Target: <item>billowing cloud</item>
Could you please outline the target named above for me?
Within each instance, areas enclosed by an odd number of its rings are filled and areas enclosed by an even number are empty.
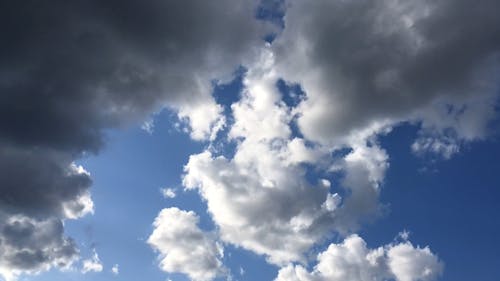
[[[379,194],[389,162],[389,157],[378,142],[378,137],[389,132],[400,123],[410,122],[420,127],[419,135],[412,147],[414,153],[435,152],[448,158],[458,151],[461,143],[482,138],[487,134],[488,123],[494,117],[497,85],[493,75],[498,67],[494,59],[500,42],[490,36],[498,31],[497,18],[491,11],[494,1],[487,1],[469,10],[465,1],[455,6],[452,2],[420,3],[390,0],[380,2],[366,1],[292,1],[287,1],[284,28],[274,41],[249,65],[243,80],[244,87],[240,100],[231,105],[232,122],[227,138],[237,145],[234,155],[220,155],[210,149],[191,157],[185,167],[184,185],[188,189],[196,189],[207,203],[208,210],[219,229],[222,240],[266,256],[271,263],[282,264],[292,261],[303,261],[310,247],[335,234],[347,235],[358,228],[361,220],[380,214]],[[281,77],[290,84],[297,83],[304,92],[294,105],[285,102],[283,94],[276,86]],[[463,13],[470,13],[478,19],[471,25],[462,20]],[[409,280],[402,274],[392,272],[402,280]],[[307,177],[310,172],[315,174],[315,181]],[[478,41],[474,44],[468,43],[469,37]],[[434,28],[438,22],[446,26]]]
[[[189,276],[193,281],[210,281],[217,277],[225,274],[225,270],[222,264],[221,259],[223,253],[221,247],[210,233],[204,232],[198,227],[199,219],[197,215],[191,211],[184,211],[174,207],[170,207],[161,211],[155,220],[154,225],[154,231],[148,239],[148,243],[159,252],[161,261],[160,264],[161,269],[167,272],[174,272],[183,273]]]
[[[21,215],[13,215],[0,212],[0,277],[8,281],[14,281],[22,273],[36,273],[47,270],[54,266],[62,268],[68,268],[78,257],[78,252],[75,244],[73,240],[64,236],[64,231],[62,222],[56,218],[42,219],[37,219]]]
[[[408,1],[390,0],[373,2],[365,0],[345,1],[321,1],[289,0],[285,16],[285,28],[273,43],[279,74],[286,80],[299,83],[308,96],[299,106],[299,127],[307,138],[331,145],[344,144],[360,131],[371,129],[373,134],[388,124],[393,125],[403,121],[417,122],[421,124],[423,138],[432,137],[438,141],[444,138],[467,141],[482,138],[487,134],[488,121],[494,116],[497,90],[498,53],[500,49],[500,40],[494,35],[500,32],[500,21],[495,12],[499,2],[492,0],[473,5],[468,1]],[[434,141],[419,140],[416,145],[417,151],[427,150],[442,153],[448,158],[455,150],[454,146],[444,146]]]
[[[93,212],[93,204],[88,189],[91,183],[90,175],[80,166],[75,165],[66,154],[35,148],[28,150],[10,146],[0,146],[0,168],[2,172],[0,176],[0,238],[0,276],[9,281],[14,280],[21,272],[34,273],[46,270],[52,267],[68,267],[78,256],[76,245],[71,238],[65,237],[62,219],[75,219],[89,213]]]
[[[488,122],[494,117],[497,85],[493,75],[498,67],[494,56],[500,46],[498,40],[490,38],[500,27],[491,24],[499,20],[490,10],[495,4],[489,0],[469,11],[464,1],[455,6],[451,2],[419,3],[391,0],[379,2],[367,1],[292,1],[287,1],[284,30],[249,66],[243,80],[244,87],[240,100],[231,105],[232,122],[227,138],[236,144],[234,155],[221,155],[210,149],[191,157],[185,167],[184,186],[188,189],[196,189],[207,203],[208,210],[219,229],[222,240],[266,256],[271,263],[282,264],[292,261],[302,261],[312,246],[335,234],[348,235],[359,228],[361,220],[372,218],[380,213],[379,195],[390,158],[378,142],[378,137],[389,132],[400,123],[410,122],[420,127],[419,135],[412,147],[414,153],[435,152],[448,158],[458,151],[461,143],[482,138],[487,134]],[[400,280],[432,279],[441,269],[434,268],[429,274],[417,265],[429,251],[404,244],[387,251],[385,264],[391,268],[383,274],[374,276],[379,279],[395,277]],[[277,84],[282,77],[289,84],[298,83],[304,93],[293,105],[284,101],[284,93],[278,91]],[[410,263],[415,262],[416,269],[399,270],[393,254],[406,245],[412,249]],[[460,16],[470,12],[478,18],[470,27]],[[467,43],[471,36],[478,41],[474,44]],[[367,267],[367,280],[373,272]],[[435,30],[435,23],[446,25]],[[487,15],[480,20],[483,9]],[[456,48],[461,42],[465,48]],[[453,32],[457,28],[466,32]]]
[[[8,43],[1,46],[0,53],[4,62],[0,70],[2,77],[0,85],[2,91],[0,127],[3,138],[14,141],[60,148],[94,150],[99,148],[103,140],[99,129],[113,127],[144,116],[164,106],[172,106],[181,111],[181,116],[197,118],[192,125],[194,134],[199,137],[208,132],[210,123],[217,117],[218,107],[210,96],[212,80],[227,77],[248,55],[259,41],[257,24],[254,18],[254,1],[235,1],[221,0],[216,2],[194,1],[155,1],[147,4],[130,1],[80,1],[70,4],[63,1],[47,3],[10,3],[2,9],[2,33]]]
[[[369,249],[363,239],[356,235],[350,235],[341,244],[330,244],[328,248],[317,256],[318,262],[312,271],[308,273],[307,269],[300,265],[289,265],[281,269],[275,281],[382,281],[386,280],[407,281],[429,281],[434,280],[442,274],[443,265],[436,255],[432,253],[428,247],[422,248],[413,246],[410,242],[406,241],[398,243],[393,243],[374,249]]]
[[[357,228],[359,219],[372,216],[378,212],[378,187],[385,173],[387,155],[374,143],[368,147],[367,140],[360,139],[351,152],[344,158],[335,160],[329,154],[329,150],[319,146],[309,146],[304,139],[293,136],[290,123],[294,117],[293,108],[288,107],[282,100],[281,94],[276,87],[277,77],[273,70],[274,62],[272,53],[265,49],[257,63],[249,69],[244,79],[244,89],[241,100],[231,106],[234,122],[228,133],[229,138],[237,143],[236,152],[231,158],[217,155],[209,150],[191,157],[185,167],[184,185],[188,189],[197,189],[202,197],[207,202],[208,210],[219,229],[222,240],[266,256],[271,263],[285,264],[291,261],[305,261],[304,257],[312,246],[330,236],[333,232],[346,233]],[[319,174],[323,171],[330,178],[336,171],[331,171],[333,166],[345,172],[341,185],[332,187],[330,181],[326,179],[311,181],[306,178],[306,165],[313,165]]]
[[[77,1],[70,3],[63,1],[40,2],[36,1],[0,3],[0,28],[4,43],[0,47],[0,160],[0,228],[11,229],[13,220],[23,220],[22,231],[50,227],[55,234],[44,243],[55,250],[49,254],[44,246],[33,243],[26,245],[30,240],[8,236],[4,230],[0,237],[2,266],[1,277],[13,276],[23,272],[32,272],[65,265],[74,258],[78,251],[70,239],[63,236],[62,226],[64,220],[78,218],[93,211],[93,205],[90,194],[91,179],[89,174],[73,162],[81,156],[100,151],[105,141],[103,130],[142,122],[151,114],[165,108],[173,109],[188,126],[194,139],[211,139],[224,124],[220,106],[216,104],[211,95],[214,81],[229,79],[236,68],[252,55],[253,49],[261,43],[262,27],[255,18],[256,1],[184,1],[156,1],[145,3],[130,1]],[[25,263],[15,262],[21,255],[28,257]]]

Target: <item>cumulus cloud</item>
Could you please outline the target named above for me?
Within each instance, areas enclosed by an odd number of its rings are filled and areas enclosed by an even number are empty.
[[[493,76],[498,67],[494,60],[500,41],[491,38],[500,25],[492,25],[499,20],[491,11],[494,1],[487,1],[469,10],[465,1],[455,6],[452,2],[420,3],[392,0],[377,2],[363,0],[351,1],[292,1],[287,1],[284,28],[273,43],[263,49],[244,75],[241,99],[230,106],[233,119],[227,138],[236,144],[235,155],[221,156],[210,150],[191,156],[185,168],[183,183],[187,189],[196,189],[207,203],[208,210],[219,229],[222,240],[266,256],[271,263],[282,264],[292,261],[304,261],[304,256],[312,246],[335,234],[347,235],[359,228],[361,221],[380,214],[379,194],[389,162],[389,157],[377,140],[379,136],[387,133],[402,122],[410,122],[420,127],[419,135],[412,148],[416,153],[433,152],[448,158],[458,151],[460,143],[483,138],[487,133],[488,122],[495,116],[496,82]],[[277,88],[277,83],[282,77],[290,84],[297,83],[305,93],[295,105],[285,104],[283,94]],[[315,181],[306,177],[311,165],[314,172],[327,178]],[[407,277],[393,266],[391,274],[402,280],[428,276]],[[462,20],[464,13],[478,18],[470,27]],[[388,250],[386,263],[390,268],[392,252]],[[476,44],[467,43],[470,35],[477,40]],[[332,186],[328,178],[336,178],[337,186]],[[423,253],[429,250],[416,248],[413,253]],[[295,121],[299,132],[292,132]],[[436,23],[444,24],[435,30]]]
[[[221,260],[223,253],[221,247],[210,233],[204,232],[198,227],[199,218],[193,211],[184,211],[174,207],[163,209],[156,218],[154,224],[154,231],[148,239],[148,243],[160,253],[160,265],[161,269],[167,272],[174,272],[183,273],[189,276],[193,281],[207,281],[212,280],[219,276],[225,275],[226,270],[223,266]]]
[[[96,251],[94,249],[93,254],[93,256],[89,259],[83,260],[82,265],[82,273],[95,272],[102,272],[103,268],[103,266]]]
[[[65,237],[62,219],[75,219],[93,212],[93,204],[88,189],[91,184],[90,176],[83,168],[72,163],[72,159],[63,153],[36,148],[24,149],[11,146],[0,146],[0,168],[2,172],[0,176],[0,238],[0,276],[9,281],[22,273],[35,273],[46,270],[52,267],[68,267],[78,256],[76,245],[71,238]]]
[[[300,115],[298,122],[301,131],[309,139],[332,145],[344,144],[354,134],[372,127],[374,133],[385,124],[393,125],[403,121],[419,122],[422,126],[422,134],[426,137],[446,134],[451,130],[453,139],[466,141],[482,138],[487,134],[487,124],[494,117],[497,89],[498,53],[500,49],[500,42],[495,35],[499,32],[500,21],[493,11],[499,6],[496,0],[484,1],[476,6],[467,1],[408,1],[390,0],[373,2],[365,0],[345,1],[319,1],[289,0],[284,18],[285,28],[273,43],[273,49],[277,59],[277,70],[284,79],[300,84],[307,95],[298,108]],[[436,143],[418,147],[450,156],[456,148],[443,146]]]
[[[269,49],[263,51],[258,62],[249,69],[243,80],[244,88],[241,99],[231,106],[234,122],[228,133],[229,139],[237,143],[236,153],[230,158],[219,156],[208,150],[202,153],[191,156],[185,167],[184,186],[188,189],[196,189],[207,203],[208,210],[219,229],[222,240],[266,256],[271,263],[285,264],[291,261],[304,261],[304,257],[312,246],[336,232],[346,233],[357,228],[359,219],[372,216],[378,212],[378,188],[385,172],[387,155],[374,143],[370,146],[361,138],[346,157],[336,161],[329,156],[329,150],[322,147],[307,145],[304,139],[293,136],[290,124],[294,117],[293,109],[285,104],[276,86],[278,78],[274,69],[274,58]],[[308,181],[305,165],[311,165],[331,176],[330,166],[335,164],[346,173],[341,186],[332,187],[329,180]]]
[[[214,138],[215,134],[224,124],[220,106],[216,104],[211,94],[214,82],[230,78],[232,72],[252,54],[254,48],[261,44],[262,27],[255,18],[256,1],[209,1],[156,1],[145,3],[130,1],[76,1],[70,4],[64,1],[41,2],[35,1],[0,3],[0,27],[5,43],[0,46],[0,145],[0,227],[6,227],[19,218],[31,222],[32,228],[49,227],[44,222],[62,226],[64,220],[79,218],[93,211],[93,204],[90,194],[91,179],[89,174],[72,162],[89,153],[97,153],[104,144],[103,130],[142,122],[151,114],[165,108],[173,109],[187,125],[193,138],[201,140]],[[32,244],[23,246],[13,242],[13,237],[0,236],[3,246],[2,259],[11,259],[21,253],[38,256],[30,263],[2,262],[2,276],[10,276],[67,265],[59,260],[71,261],[78,251],[70,239],[62,236],[63,231],[55,227],[53,239],[45,244],[56,249],[49,255],[43,245]],[[145,129],[152,131],[152,123],[146,122]]]
[[[432,253],[428,247],[423,248],[415,247],[409,242],[394,243],[373,249],[369,249],[363,239],[356,235],[350,235],[341,244],[330,244],[328,248],[317,256],[317,264],[310,273],[307,269],[300,265],[289,265],[281,269],[275,281],[320,281],[324,280],[333,281],[382,281],[386,280],[407,281],[429,281],[434,280],[441,275],[443,265],[436,255]]]
[[[36,273],[47,270],[53,267],[68,268],[78,257],[78,251],[74,242],[72,239],[64,236],[64,231],[62,222],[58,219],[54,218],[44,219],[37,219],[22,215],[13,215],[0,212],[0,277],[8,281],[14,281],[22,273]]]

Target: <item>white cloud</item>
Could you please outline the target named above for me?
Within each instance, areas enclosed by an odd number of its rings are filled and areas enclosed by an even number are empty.
[[[392,279],[399,281],[428,281],[435,280],[441,274],[443,267],[442,263],[438,259],[427,247],[423,248],[415,247],[408,241],[396,244],[390,244],[374,249],[369,249],[363,239],[356,235],[350,235],[341,244],[330,244],[327,250],[317,255],[318,262],[312,271],[308,272],[302,265],[289,265],[281,269],[275,281],[382,281]]]
[[[222,255],[220,248],[210,233],[203,232],[197,225],[199,221],[198,215],[191,211],[184,211],[174,207],[163,209],[158,215],[154,223],[155,229],[148,239],[148,243],[159,252],[161,261],[160,264],[161,269],[167,272],[174,272],[183,273],[189,276],[193,281],[210,281],[217,277],[225,274],[225,270],[220,259]]]
[[[398,281],[428,281],[437,279],[443,270],[443,266],[439,261],[437,257],[432,253],[428,247],[423,248],[415,247],[409,242],[403,243],[391,246],[387,252],[388,261],[387,262],[391,272],[395,276]]]
[[[234,124],[228,136],[237,142],[236,154],[231,159],[215,155],[209,151],[191,156],[185,167],[184,186],[188,189],[196,189],[207,203],[208,210],[219,229],[222,240],[266,256],[271,263],[285,264],[291,261],[304,260],[304,256],[312,246],[335,231],[344,233],[356,228],[360,218],[372,215],[378,211],[378,190],[387,166],[387,154],[372,141],[368,147],[367,140],[357,139],[351,153],[336,163],[347,174],[341,186],[332,187],[339,192],[330,192],[331,184],[326,178],[317,182],[308,182],[303,164],[308,163],[332,176],[328,171],[333,160],[327,148],[320,146],[307,146],[304,139],[291,137],[290,123],[295,113],[281,101],[281,94],[276,87],[277,77],[273,69],[274,59],[269,50],[264,50],[258,61],[250,68],[244,80],[245,87],[241,100],[232,105]],[[346,188],[347,198],[342,198],[338,193]]]
[[[216,104],[214,100],[208,97],[207,99],[187,104],[181,106],[178,112],[179,118],[186,121],[190,129],[190,136],[196,140],[214,140],[219,130],[223,128],[225,124],[225,118],[222,113],[223,109],[220,105]],[[205,91],[210,92],[207,88]]]
[[[278,78],[274,68],[274,56],[267,47],[261,53],[254,63],[254,67],[250,67],[244,78],[243,82],[244,86],[243,95],[239,102],[235,103],[231,106],[235,122],[230,131],[229,136],[232,138],[245,138],[249,141],[270,140],[277,138],[287,138],[291,132],[288,125],[291,117],[286,106],[281,100],[281,96],[275,85]]]
[[[115,264],[111,269],[112,274],[117,275],[119,274],[119,265],[117,264]]]
[[[39,25],[26,21],[21,35],[12,38],[10,47],[3,44],[0,48],[1,55],[8,53],[11,59],[4,76],[19,77],[8,84],[0,83],[0,90],[8,102],[1,102],[0,179],[0,269],[2,275],[11,277],[22,273],[35,273],[55,267],[62,268],[79,253],[74,242],[63,235],[63,220],[76,219],[93,212],[93,204],[90,194],[91,178],[68,164],[87,153],[97,153],[106,141],[105,130],[123,128],[167,107],[177,113],[179,118],[185,120],[194,139],[213,139],[224,123],[220,108],[212,97],[213,81],[227,77],[248,58],[255,48],[263,44],[262,36],[265,31],[255,18],[256,2],[251,0],[236,1],[226,0],[193,2],[189,1],[163,1],[143,3],[123,0],[116,3],[106,3],[99,1],[86,1],[84,5],[58,5],[57,13],[53,3],[39,2],[40,6],[22,5],[12,2],[9,7],[0,11],[2,24],[13,30],[17,27],[9,21],[27,14],[35,18],[50,18],[53,24],[47,25],[43,33],[37,32]],[[50,230],[54,234],[52,239],[40,239],[45,245],[35,241],[38,232],[45,233]],[[10,233],[4,238],[3,230],[24,231],[17,241]],[[63,64],[57,50],[61,46],[75,46],[66,48]],[[152,133],[154,123],[147,121],[142,128]],[[26,120],[17,123],[18,116],[25,116]],[[113,15],[99,12],[114,9]],[[79,38],[77,43],[73,35]],[[35,73],[27,69],[36,69]]]
[[[197,190],[206,203],[210,214],[217,227],[221,240],[265,256],[269,262],[280,265],[292,262],[305,262],[313,246],[336,234],[348,235],[359,228],[361,222],[380,214],[379,195],[389,163],[389,157],[376,139],[406,121],[421,127],[418,138],[413,151],[432,151],[450,158],[461,142],[479,139],[486,133],[486,125],[493,115],[491,76],[484,84],[475,74],[486,67],[481,63],[486,57],[474,50],[463,50],[474,63],[449,53],[457,45],[437,39],[425,25],[447,18],[461,26],[463,20],[441,13],[448,8],[461,9],[464,3],[452,7],[445,1],[430,4],[388,0],[379,2],[367,1],[290,0],[286,12],[284,30],[271,45],[267,45],[247,66],[241,99],[230,106],[234,120],[226,139],[237,144],[234,156],[220,156],[210,149],[191,156],[185,167],[183,186],[189,190]],[[309,272],[301,266],[289,266],[280,271],[280,277],[289,276],[290,280],[381,280],[392,277],[402,281],[417,279],[432,280],[441,270],[440,264],[428,248],[416,248],[407,241],[370,250],[358,236],[349,236],[342,245],[333,244],[321,255],[315,271]],[[194,139],[211,139],[220,126],[213,125],[222,111],[216,104],[206,101],[207,108],[185,112],[196,112],[198,129],[193,128],[191,134]],[[306,94],[295,107],[287,106],[275,84],[281,78],[301,86]],[[293,135],[290,123],[296,121],[301,134]],[[316,180],[308,178],[308,168],[322,177]],[[435,66],[436,56],[455,67],[451,68],[446,64]],[[414,264],[406,268],[398,262],[409,258]],[[330,265],[329,258],[346,265],[337,269],[338,264]],[[359,15],[358,20],[352,21],[352,14]],[[347,255],[335,256],[336,251]]]
[[[96,251],[94,249],[92,258],[88,259],[82,261],[82,273],[95,272],[102,272],[103,270],[103,266]]]
[[[175,198],[176,196],[175,189],[171,188],[164,188],[160,189],[162,196],[167,199]]]

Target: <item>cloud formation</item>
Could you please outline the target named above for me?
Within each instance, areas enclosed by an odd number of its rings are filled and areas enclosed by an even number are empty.
[[[209,233],[203,232],[198,226],[199,218],[193,211],[184,211],[174,207],[161,210],[154,222],[154,231],[148,239],[148,243],[156,250],[160,253],[160,265],[161,269],[167,272],[174,272],[183,273],[189,276],[193,281],[208,281],[225,274],[225,270],[222,264],[221,259],[223,252],[221,247]]]
[[[22,273],[35,273],[47,270],[52,267],[67,268],[78,258],[78,252],[75,242],[70,238],[64,237],[64,231],[62,222],[58,218],[37,219],[21,215],[13,215],[0,212],[0,277],[8,281],[14,281]]]
[[[5,278],[24,272],[29,273],[54,266],[65,265],[74,258],[78,251],[70,239],[62,236],[62,222],[66,219],[75,219],[92,212],[93,204],[90,195],[91,177],[81,168],[73,162],[88,153],[97,153],[105,143],[104,130],[140,123],[150,114],[165,108],[173,109],[188,125],[192,137],[199,140],[211,138],[224,122],[220,107],[211,96],[213,81],[230,79],[232,73],[253,51],[261,41],[262,27],[255,18],[255,1],[154,1],[146,3],[131,1],[75,1],[71,3],[63,1],[40,2],[29,1],[0,3],[0,29],[4,43],[0,47],[0,166],[0,244],[3,248],[1,260],[12,259],[20,254],[37,256],[24,264],[12,261],[2,263],[1,275]],[[12,220],[30,221],[31,228],[52,228],[52,240],[45,243],[55,250],[49,255],[45,253],[45,246],[34,243],[21,246],[22,238],[17,243],[7,233]]]
[[[269,50],[264,50],[259,60],[249,69],[244,78],[242,98],[231,106],[234,122],[227,136],[237,144],[234,156],[227,158],[209,150],[191,157],[185,167],[184,186],[188,189],[196,189],[207,203],[208,210],[217,226],[222,240],[266,256],[269,262],[280,265],[293,261],[305,261],[305,256],[311,247],[334,233],[346,233],[357,229],[359,220],[376,215],[378,211],[378,188],[385,172],[387,156],[375,143],[368,148],[366,141],[360,140],[345,158],[334,160],[322,146],[308,146],[304,139],[293,136],[290,123],[294,117],[293,110],[283,102],[281,94],[276,87],[277,76],[273,69],[275,60]],[[317,173],[323,173],[328,177],[333,177],[332,165],[345,172],[341,185],[332,187],[328,179],[307,180],[307,164],[315,167]]]
[[[0,128],[4,139],[57,148],[97,150],[103,141],[100,129],[117,126],[146,115],[165,106],[172,106],[180,111],[181,116],[197,118],[200,114],[204,116],[203,124],[193,123],[193,133],[200,138],[210,130],[208,121],[213,121],[218,113],[217,106],[211,97],[211,80],[229,76],[248,54],[259,39],[258,27],[254,18],[254,4],[250,1],[234,1],[220,0],[215,3],[200,1],[154,1],[147,4],[130,1],[80,1],[70,4],[63,1],[47,3],[33,1],[26,3],[10,3],[2,9],[2,25],[7,44],[2,44],[0,51],[3,62],[1,72],[3,77],[1,84],[2,94]]]
[[[285,28],[273,43],[279,73],[286,80],[300,84],[308,97],[300,104],[298,124],[302,133],[309,139],[332,145],[343,145],[358,132],[371,128],[374,133],[380,128],[406,121],[422,123],[422,136],[435,139],[452,138],[456,142],[483,138],[487,133],[488,122],[494,117],[497,91],[498,55],[500,40],[493,34],[498,34],[500,22],[494,11],[498,6],[497,1],[483,1],[475,6],[467,1],[408,1],[390,0],[373,2],[364,0],[346,1],[315,1],[289,0],[284,18]],[[435,145],[417,145],[419,150],[429,150],[450,156],[454,148],[442,149]]]
[[[307,269],[300,265],[289,265],[281,269],[274,281],[372,281],[394,280],[398,281],[429,281],[434,280],[441,275],[443,269],[443,265],[436,256],[430,251],[428,247],[422,248],[413,246],[410,242],[406,241],[398,243],[393,243],[374,249],[369,249],[363,239],[356,235],[350,235],[341,244],[330,244],[328,248],[317,256],[317,263],[312,271],[308,273]]]
[[[431,151],[449,158],[459,151],[462,143],[483,138],[488,134],[488,123],[496,116],[498,63],[500,23],[498,1],[486,0],[473,5],[468,1],[411,1],[389,0],[318,1],[286,0],[283,31],[265,48],[261,39],[265,31],[255,17],[256,2],[251,0],[183,1],[154,1],[143,3],[132,1],[28,1],[0,3],[0,28],[4,43],[0,45],[0,262],[0,276],[10,281],[23,273],[35,273],[55,267],[65,268],[78,258],[78,251],[72,239],[64,235],[63,222],[68,219],[76,219],[94,211],[90,194],[91,176],[74,161],[89,153],[97,153],[105,143],[103,131],[144,121],[147,116],[164,108],[172,109],[188,127],[192,139],[216,141],[219,129],[230,126],[226,140],[237,145],[234,155],[222,156],[210,145],[205,152],[190,156],[183,180],[186,189],[197,190],[205,201],[222,240],[266,256],[270,262],[281,265],[304,260],[311,247],[335,235],[347,235],[359,228],[361,222],[379,214],[378,197],[390,159],[376,138],[403,122],[415,123],[421,130],[411,149],[417,154]],[[224,273],[215,237],[198,229],[195,213],[170,208],[162,211],[155,221],[155,229],[148,242],[161,253],[163,270],[185,273],[195,280],[210,280]],[[431,251],[404,243],[370,251],[357,236],[348,236],[344,244],[331,246],[322,256],[326,262],[331,253],[357,248],[359,258],[382,251],[383,273],[374,273],[371,262],[358,264],[341,260],[367,276],[392,276],[402,281],[431,278],[440,271]],[[213,83],[230,80],[234,69],[241,64],[247,67],[242,98],[231,106],[232,125],[211,95]],[[308,272],[297,266],[284,268],[280,276],[299,274],[314,279],[332,275],[320,257],[316,271]],[[297,83],[305,94],[291,106],[276,86],[281,78],[289,85]],[[151,121],[144,128],[150,132],[153,128]],[[266,7],[273,7],[273,1],[265,1]],[[430,272],[423,270],[422,264],[431,267]],[[91,259],[88,269],[97,268]],[[411,260],[410,266],[400,261]]]
[[[488,0],[472,10],[464,0],[456,5],[450,1],[416,3],[393,0],[378,2],[361,0],[353,1],[313,1],[289,0],[286,6],[283,31],[249,65],[243,80],[244,87],[240,100],[231,105],[232,123],[227,138],[236,144],[235,155],[220,155],[212,148],[191,157],[185,167],[184,186],[188,189],[196,189],[207,203],[208,209],[219,230],[222,240],[266,256],[269,262],[281,265],[293,261],[303,261],[310,248],[335,234],[347,235],[359,228],[360,222],[380,214],[379,194],[389,162],[388,155],[378,142],[378,138],[403,122],[415,124],[420,130],[412,148],[416,154],[434,152],[448,158],[459,151],[461,143],[484,138],[488,133],[488,124],[495,117],[498,85],[494,74],[500,66],[495,62],[500,42],[492,37],[498,30],[498,18],[490,11],[497,3]],[[411,244],[402,244],[387,250],[385,264],[391,269],[374,278],[395,278],[402,280],[433,279],[441,269],[433,268],[431,274],[419,267],[420,257],[432,256],[429,249],[414,248]],[[299,85],[304,94],[293,104],[285,102],[285,93],[279,91],[276,84],[283,78],[286,85]],[[396,267],[401,258],[394,253],[409,254],[417,269]],[[476,18],[472,25],[463,21],[463,14]],[[317,178],[312,180],[307,176],[311,169]],[[359,264],[359,268],[366,268],[372,274],[368,264]],[[468,41],[474,37],[474,45]]]

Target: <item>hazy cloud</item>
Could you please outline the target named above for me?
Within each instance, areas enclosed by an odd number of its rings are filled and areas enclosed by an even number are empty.
[[[95,272],[102,272],[103,270],[103,266],[96,251],[94,249],[93,251],[93,255],[90,259],[86,259],[82,261],[82,273]]]

